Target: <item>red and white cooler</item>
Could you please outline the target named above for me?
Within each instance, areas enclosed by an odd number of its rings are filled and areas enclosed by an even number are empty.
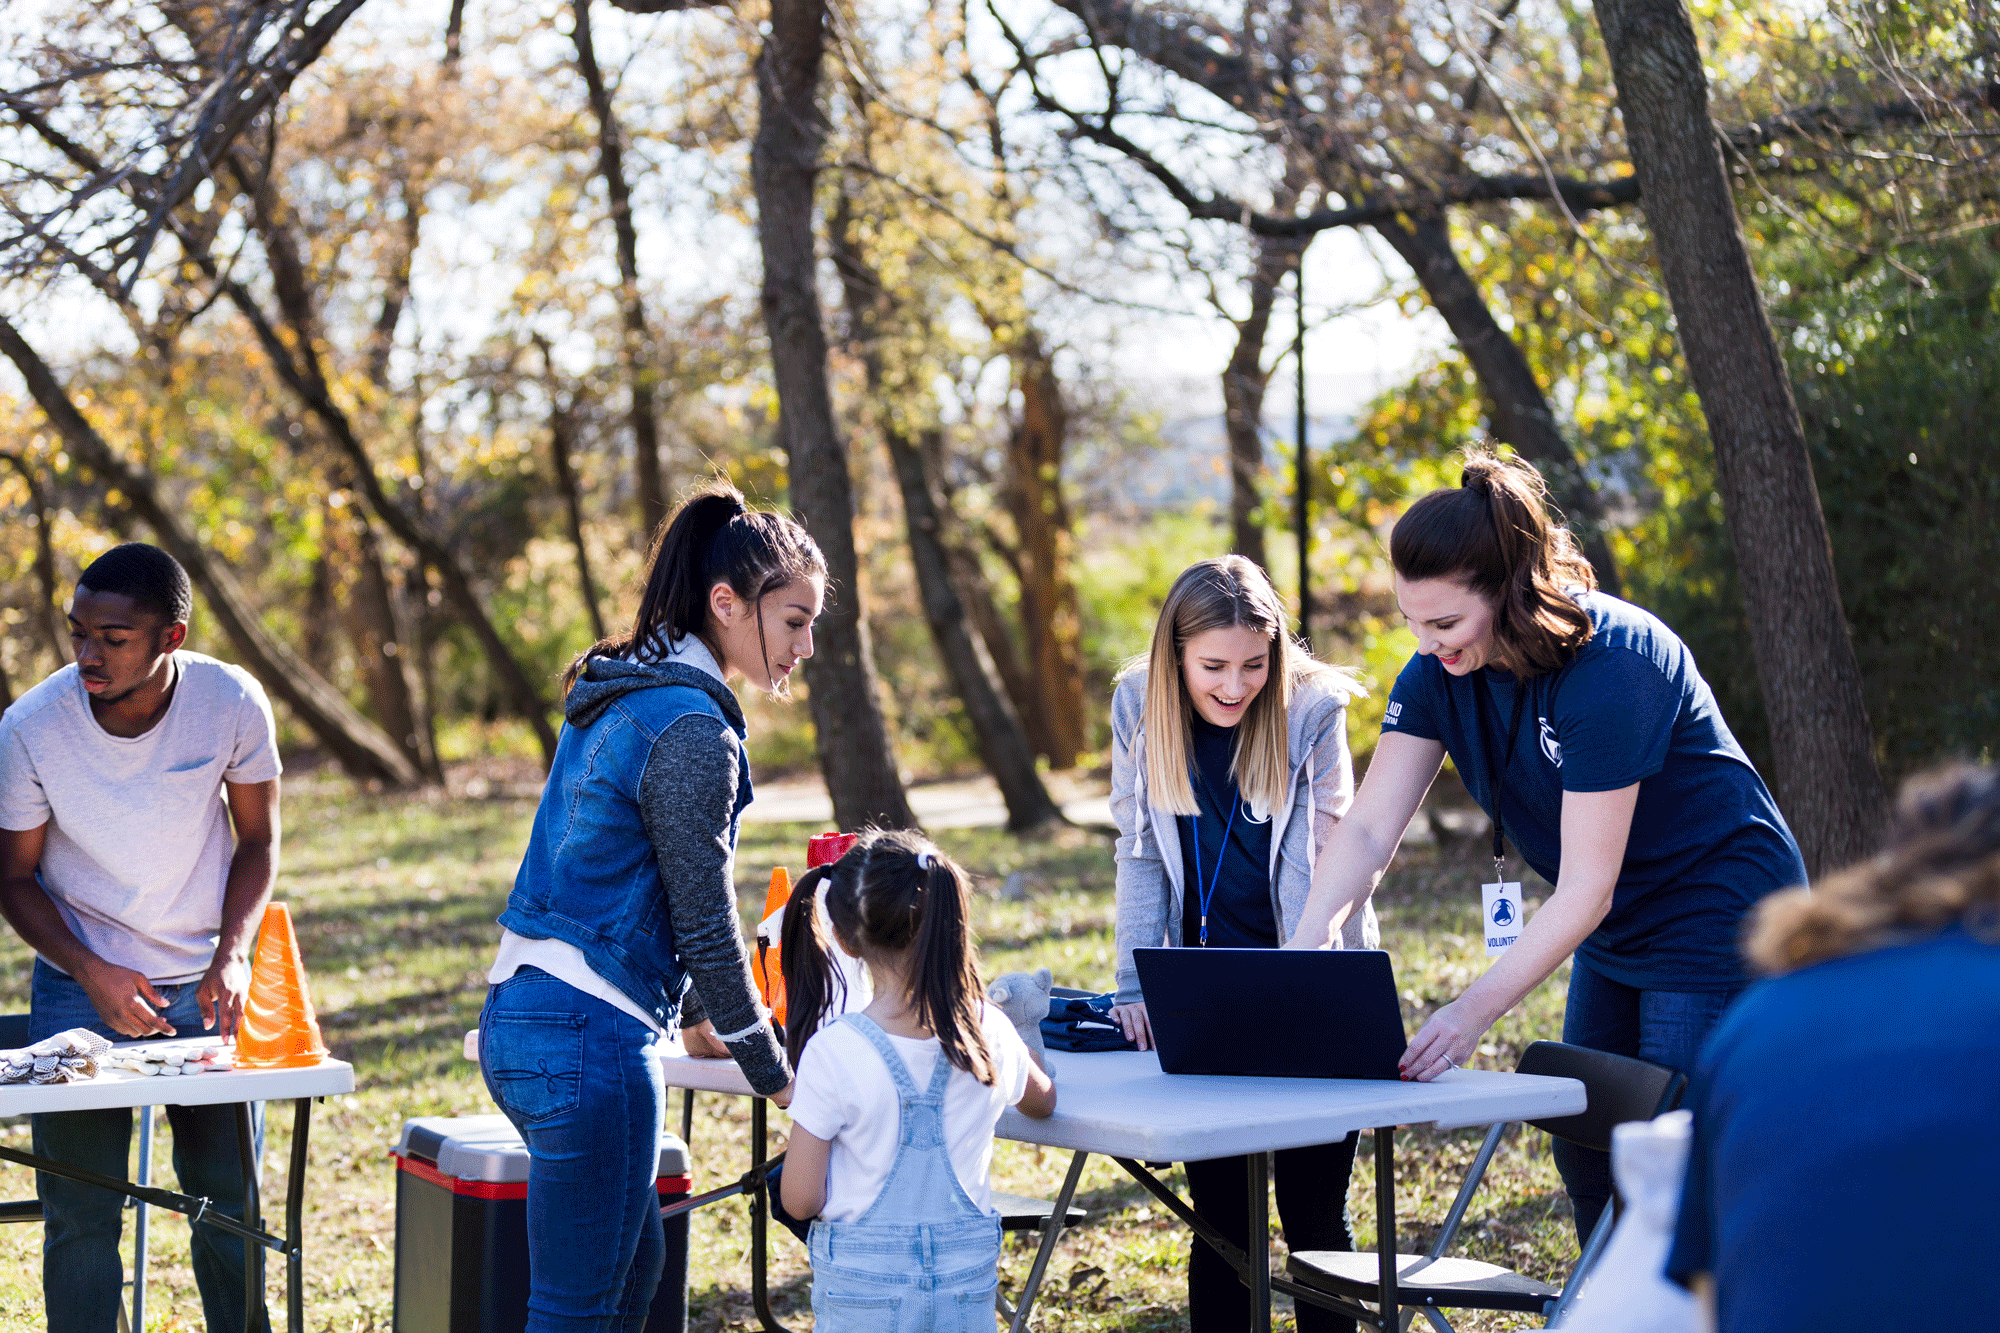
[[[393,1153],[397,1169],[394,1333],[520,1333],[526,1325],[529,1269],[526,1229],[527,1151],[512,1123],[503,1115],[424,1118],[406,1120]],[[689,1217],[684,1213],[665,1222],[666,1262],[644,1333],[685,1333]],[[657,1186],[662,1207],[686,1198],[692,1186],[687,1148],[678,1136],[662,1133]]]

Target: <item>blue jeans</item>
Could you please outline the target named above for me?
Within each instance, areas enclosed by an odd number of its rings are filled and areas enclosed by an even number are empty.
[[[1579,957],[1573,961],[1563,1036],[1565,1043],[1638,1058],[1693,1074],[1704,1041],[1739,990],[1693,992],[1637,989],[1602,976]],[[1572,1201],[1579,1244],[1586,1242],[1613,1193],[1610,1154],[1555,1140],[1552,1145],[1554,1159]]]
[[[44,1209],[43,1285],[49,1333],[110,1333],[117,1326],[124,1272],[119,1250],[125,1199],[116,1193],[38,1172],[37,1192]],[[240,1221],[246,1201],[235,1105],[164,1106],[172,1133],[174,1170],[181,1193],[210,1199],[215,1210]],[[33,1151],[48,1159],[116,1178],[127,1177],[133,1116],[129,1107],[31,1116]],[[215,1333],[237,1333],[245,1328],[245,1242],[204,1225],[191,1228],[192,1265],[208,1328]],[[129,1041],[103,1023],[81,984],[37,959],[32,973],[30,1038],[33,1042],[81,1026],[115,1041]],[[170,1003],[162,1016],[182,1039],[203,1036],[195,982],[154,987]],[[253,1160],[261,1160],[262,1106],[253,1104]],[[268,1315],[260,1300],[252,1329],[268,1329]]]
[[[654,1050],[656,1033],[638,1020],[532,966],[491,987],[480,1021],[482,1071],[491,1096],[520,1132],[530,1157],[526,1206],[530,1270],[527,1333],[636,1333],[643,1328],[665,1261],[665,1243],[656,1190],[658,1154],[667,1097]]]

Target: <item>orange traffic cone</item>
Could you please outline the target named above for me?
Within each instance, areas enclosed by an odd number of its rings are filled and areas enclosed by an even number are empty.
[[[789,902],[792,892],[792,884],[788,869],[782,866],[773,869],[763,910],[757,929],[758,944],[753,972],[763,1001],[780,1025],[785,1021],[786,1009],[779,942],[769,924],[770,918]]]
[[[236,1038],[236,1066],[251,1069],[293,1068],[317,1064],[328,1056],[307,988],[301,955],[285,903],[268,904],[257,945],[248,995]]]

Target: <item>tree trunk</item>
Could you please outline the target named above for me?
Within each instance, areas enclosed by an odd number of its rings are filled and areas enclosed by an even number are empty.
[[[608,637],[586,543],[581,494],[572,461],[571,424],[567,408],[554,396],[555,391],[552,385],[549,431],[553,469],[559,493],[563,500],[568,531],[573,545],[579,580],[579,591],[586,608],[594,637],[600,643]]]
[[[0,458],[10,463],[24,480],[37,526],[35,568],[39,593],[39,613],[34,618],[38,628],[44,632],[58,668],[68,661],[70,653],[66,619],[61,604],[46,496],[32,466],[23,454],[0,451]]]
[[[1299,262],[1300,248],[1296,243],[1274,238],[1259,238],[1258,256],[1250,282],[1251,306],[1247,317],[1236,324],[1238,337],[1222,377],[1226,432],[1231,463],[1231,501],[1232,551],[1268,568],[1260,486],[1264,463],[1263,410],[1270,372],[1263,360],[1266,336],[1281,280]]]
[[[1580,544],[1604,591],[1616,594],[1623,588],[1604,533],[1604,510],[1573,449],[1557,427],[1554,414],[1524,354],[1497,322],[1476,282],[1460,263],[1451,242],[1448,221],[1443,213],[1405,215],[1375,228],[1412,269],[1434,307],[1445,320],[1493,406],[1494,433],[1542,471],[1554,500],[1579,531]]]
[[[1008,829],[1019,833],[1063,820],[1062,813],[1048,793],[1036,769],[1034,753],[1015,710],[997,681],[994,665],[971,626],[965,605],[954,586],[949,557],[942,539],[944,525],[924,457],[940,445],[934,430],[921,448],[895,421],[893,412],[882,411],[880,429],[892,460],[904,505],[907,535],[924,614],[940,657],[971,722],[981,759],[1000,789],[1009,813]],[[879,322],[888,295],[860,252],[843,199],[830,228],[836,270],[840,275],[849,318],[850,346],[861,359],[870,399],[879,402],[885,391]]]
[[[420,776],[400,748],[284,644],[268,635],[225,565],[213,560],[157,492],[151,477],[123,461],[82,414],[44,362],[7,319],[0,316],[0,350],[17,366],[30,392],[74,456],[122,494],[126,506],[152,528],[157,541],[180,561],[252,672],[283,702],[353,776],[401,786],[416,785]]]
[[[364,682],[375,705],[377,719],[427,779],[440,780],[442,775],[431,741],[431,730],[423,718],[419,697],[398,625],[392,589],[378,537],[365,515],[353,508],[350,519],[355,548],[354,578],[346,593],[345,620]]]
[[[588,0],[573,0],[574,36],[578,68],[584,79],[598,127],[599,170],[606,183],[620,274],[619,297],[623,327],[620,356],[629,387],[631,424],[635,449],[635,474],[642,542],[648,542],[667,513],[667,488],[662,474],[656,400],[659,372],[639,281],[636,228],[622,154],[622,131],[594,52]]]
[[[827,375],[827,347],[816,281],[814,190],[826,128],[816,101],[825,45],[826,0],[773,0],[767,35],[756,64],[760,116],[752,151],[752,172],[764,273],[761,295],[780,406],[779,432],[786,451],[791,499],[827,558],[830,587],[815,654],[805,668],[822,769],[840,827],[851,830],[870,823],[891,827],[917,826],[899,775],[880,702],[871,639],[863,610],[853,532],[854,500],[845,447],[836,427]]]
[[[356,567],[346,622],[378,717],[429,781],[442,782],[443,775],[435,750],[435,727],[428,713],[428,694],[418,685],[416,665],[407,650],[411,636],[403,634],[382,545],[365,515],[357,508],[352,511]],[[389,278],[370,339],[367,361],[368,379],[385,400],[390,396],[389,365],[401,316],[407,306],[425,206],[425,193],[409,173],[400,182],[404,207],[399,248],[389,268]],[[456,75],[456,33],[463,17],[455,6],[447,36],[447,72]],[[334,480],[346,490],[356,489],[347,468],[335,463]],[[305,292],[302,267],[296,276],[297,292]],[[415,413],[411,429],[421,431],[421,413]],[[302,319],[312,311],[309,303],[300,302]],[[294,264],[297,258],[286,245],[280,248]]]
[[[1713,439],[1724,509],[1751,623],[1759,627],[1750,645],[1770,723],[1779,801],[1815,876],[1852,862],[1872,851],[1880,836],[1887,805],[1868,722],[1859,671],[1839,595],[1829,538],[1786,368],[1769,323],[1737,215],[1710,111],[1702,57],[1688,12],[1678,0],[1596,0],[1595,9],[1611,60],[1642,200],[1692,378]]]
[[[902,494],[911,551],[925,614],[936,645],[971,720],[983,762],[999,786],[1009,813],[1008,829],[1020,833],[1064,818],[1043,784],[1021,720],[999,684],[997,671],[976,632],[951,578],[949,558],[938,535],[944,525],[919,447],[892,425],[883,429]]]
[[[1032,327],[1011,351],[1022,408],[1009,439],[1009,496],[1021,560],[1021,618],[1028,647],[1029,676],[1037,704],[1028,724],[1053,769],[1074,768],[1085,745],[1084,676],[1080,642],[1081,623],[1071,571],[1073,536],[1061,475],[1067,436],[1067,411],[1052,362]]]
[[[339,619],[336,614],[339,571],[335,557],[338,523],[336,518],[324,527],[325,541],[317,558],[313,561],[311,577],[306,589],[299,636],[298,650],[305,661],[317,672],[330,679],[337,667],[336,627]]]
[[[939,538],[945,546],[953,582],[974,623],[1003,688],[1018,717],[1031,713],[1035,705],[1035,694],[1020,656],[1016,637],[999,608],[975,547],[963,538],[963,525],[954,524],[940,531]],[[941,512],[955,515],[958,506],[949,487],[942,482],[943,469],[935,463],[937,451],[927,449],[926,472],[937,484],[941,495]]]

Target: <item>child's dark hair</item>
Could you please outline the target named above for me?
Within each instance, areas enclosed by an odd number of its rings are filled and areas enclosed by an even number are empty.
[[[720,581],[755,607],[766,595],[798,579],[826,575],[826,560],[802,524],[784,515],[749,509],[740,491],[719,479],[699,488],[657,529],[649,556],[645,586],[630,635],[603,638],[573,662],[562,679],[566,694],[591,656],[629,656],[635,649],[658,645],[660,652],[689,635],[701,636],[708,625],[709,592]]]
[[[160,616],[168,625],[188,622],[193,607],[190,579],[178,561],[166,551],[146,543],[132,542],[112,547],[94,560],[81,574],[78,586],[94,592],[129,596],[137,606]]]
[[[945,1059],[990,1087],[996,1076],[982,1026],[984,994],[971,947],[968,886],[963,872],[925,838],[907,831],[868,831],[839,861],[806,872],[795,888],[783,918],[781,953],[787,1008],[787,1052],[795,1069],[807,1042],[839,1000],[834,991],[841,983],[815,907],[821,884],[827,884],[826,905],[837,936],[864,952],[910,955],[911,1004],[915,1020],[937,1036]]]

